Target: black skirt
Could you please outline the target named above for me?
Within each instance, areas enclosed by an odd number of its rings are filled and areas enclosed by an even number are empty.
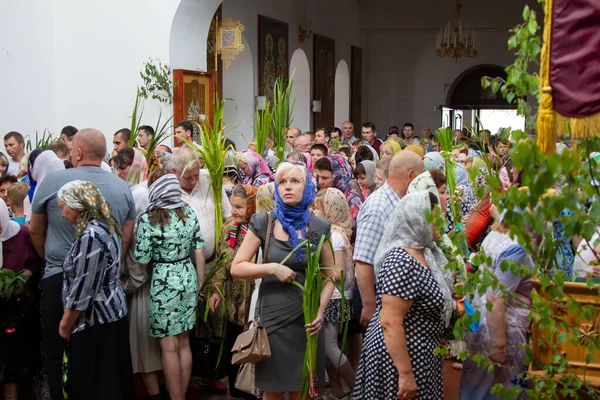
[[[73,400],[83,399],[88,400],[128,400],[135,399],[135,384],[132,366],[127,318],[122,318],[118,321],[106,324],[96,325],[71,335],[70,395],[68,399]]]

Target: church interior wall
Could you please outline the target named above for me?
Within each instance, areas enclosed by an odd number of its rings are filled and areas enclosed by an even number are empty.
[[[447,21],[454,17],[452,1],[424,0],[417,2],[403,2],[401,6],[392,0],[374,0],[361,3],[361,46],[364,52],[362,109],[363,119],[376,122],[379,134],[383,136],[391,125],[401,125],[406,122],[413,122],[418,133],[426,125],[436,130],[441,124],[441,112],[434,110],[434,106],[444,105],[448,89],[456,77],[466,69],[479,64],[509,65],[514,59],[513,51],[508,50],[509,29],[520,23],[523,7],[527,4],[538,11],[538,22],[541,23],[542,14],[536,1],[508,0],[499,3],[488,1],[463,0],[461,20],[477,30],[478,55],[474,58],[463,58],[456,62],[451,59],[438,57],[435,53],[436,34]]]

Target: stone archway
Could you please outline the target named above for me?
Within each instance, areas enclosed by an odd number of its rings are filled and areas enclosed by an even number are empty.
[[[295,98],[295,103],[293,115],[294,119],[292,123],[293,127],[297,127],[302,131],[306,131],[310,129],[311,125],[311,108],[310,93],[311,83],[310,68],[307,56],[302,49],[296,49],[292,55],[290,63],[290,73],[294,73],[294,78],[291,96],[293,102]]]
[[[334,118],[334,122],[338,127],[350,118],[350,75],[348,66],[345,60],[340,60],[337,67],[335,75],[335,97]]]
[[[453,82],[448,91],[446,98],[446,107],[454,109],[491,109],[516,108],[516,105],[509,104],[502,97],[500,93],[495,94],[489,90],[483,90],[481,83],[482,76],[495,77],[499,77],[503,79],[507,79],[507,75],[502,66],[491,64],[480,64],[467,69],[460,74]]]
[[[172,69],[180,69],[199,70],[206,71],[207,67],[206,52],[208,34],[213,17],[223,0],[181,0],[174,16],[171,28],[169,43],[169,64]]]

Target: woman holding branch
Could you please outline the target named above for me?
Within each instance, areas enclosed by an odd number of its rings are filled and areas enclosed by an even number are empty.
[[[290,283],[296,280],[301,284],[305,283],[308,264],[308,250],[306,244],[295,250],[283,266],[282,262],[302,241],[309,240],[311,252],[316,250],[323,235],[330,236],[330,222],[311,214],[308,208],[315,198],[315,189],[306,168],[302,165],[283,162],[277,170],[275,184],[276,206],[272,214],[257,214],[252,217],[248,231],[231,267],[231,277],[250,280],[262,278],[256,312],[267,332],[272,354],[270,358],[256,365],[256,387],[264,392],[264,400],[282,400],[285,392],[289,392],[293,400],[300,399],[301,395],[305,354],[307,344],[306,331],[314,335],[318,334],[323,324],[323,315],[335,286],[331,280],[324,284],[320,296],[320,308],[313,322],[305,325],[303,311],[303,291]],[[317,363],[310,372],[310,379],[322,385],[324,381],[325,350],[321,335],[317,349]],[[320,255],[320,267],[325,277],[333,277],[334,260],[331,247],[325,244]],[[265,245],[267,232],[270,232],[269,248],[262,251],[267,254],[264,264],[256,264],[251,261],[259,249]]]

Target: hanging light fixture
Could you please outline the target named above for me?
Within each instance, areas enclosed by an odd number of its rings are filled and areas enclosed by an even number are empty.
[[[455,59],[457,63],[461,57],[467,57],[472,58],[477,55],[477,42],[474,28],[470,29],[468,23],[464,27],[460,19],[460,15],[463,4],[457,0],[455,7],[456,18],[445,25],[436,36],[436,54],[440,57],[446,57]]]

